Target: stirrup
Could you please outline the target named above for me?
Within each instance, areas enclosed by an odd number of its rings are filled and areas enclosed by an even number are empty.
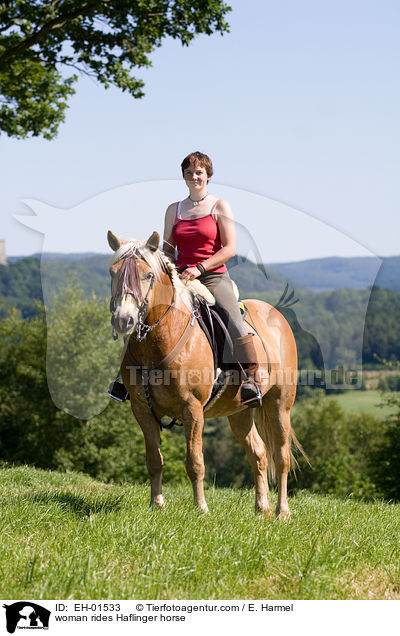
[[[247,377],[242,383],[240,389],[240,403],[246,405],[250,407],[262,407],[262,394],[259,387],[257,382],[250,377]],[[246,384],[250,385],[251,383],[252,389],[252,393],[249,397],[243,396],[243,390]],[[246,389],[250,389],[250,387],[246,387]]]
[[[126,401],[129,397],[129,393],[123,383],[117,381],[123,377],[120,376],[110,384],[107,394],[112,398],[120,402]]]

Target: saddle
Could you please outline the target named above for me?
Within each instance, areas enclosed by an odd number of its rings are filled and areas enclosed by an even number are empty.
[[[234,347],[232,338],[223,320],[218,311],[218,308],[208,303],[203,296],[196,295],[195,300],[197,304],[198,316],[197,320],[199,324],[206,336],[212,350],[214,359],[214,376],[217,376],[217,369],[225,370],[237,368],[237,361],[234,355]],[[244,320],[248,312],[243,303],[239,303],[243,318]]]

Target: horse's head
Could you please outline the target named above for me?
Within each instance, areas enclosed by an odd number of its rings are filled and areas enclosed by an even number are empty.
[[[111,283],[111,293],[110,310],[112,315],[111,323],[116,331],[124,335],[128,335],[132,333],[137,325],[140,313],[145,314],[151,301],[156,273],[151,265],[152,260],[151,255],[157,253],[160,239],[158,232],[154,232],[147,241],[123,241],[117,237],[110,231],[107,232],[108,243],[115,253],[112,259],[110,267]]]

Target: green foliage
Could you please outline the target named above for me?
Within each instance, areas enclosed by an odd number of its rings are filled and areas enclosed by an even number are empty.
[[[6,265],[0,265],[0,318],[4,317],[8,312],[10,308],[15,307],[22,312],[23,317],[28,317],[32,316],[37,312],[35,300],[42,300],[42,290],[40,274],[40,260],[34,257],[28,257]]]
[[[393,394],[385,400],[381,416],[362,411],[344,410],[338,398],[327,398],[323,391],[308,388],[302,398],[297,401],[292,413],[292,425],[310,461],[298,454],[299,468],[289,476],[289,490],[293,492],[304,489],[320,493],[367,498],[378,496],[400,499],[400,443],[400,398]],[[224,417],[206,422],[204,438],[204,450],[207,482],[222,487],[229,486],[240,487],[253,485],[253,478],[245,453],[233,437],[228,422]],[[347,394],[356,399],[360,391],[351,391]]]
[[[398,374],[393,375],[391,374],[380,375],[378,382],[378,389],[381,391],[400,391],[400,375]]]
[[[310,490],[343,496],[351,494],[361,496],[375,496],[378,492],[373,475],[373,457],[380,442],[382,427],[382,420],[366,413],[345,413],[336,399],[324,398],[321,392],[315,391],[312,397],[301,401],[297,406],[292,416],[292,425],[310,460],[309,465],[303,456],[298,456],[299,470],[290,479],[290,488],[300,489],[305,488]]]
[[[53,67],[45,65],[43,61],[29,58],[15,60],[5,68],[0,66],[0,130],[11,137],[23,138],[29,135],[34,136],[42,135],[46,139],[51,139],[56,136],[59,124],[64,122],[68,98],[75,92],[72,85],[77,79],[76,74],[69,78],[65,78]],[[0,36],[0,53],[4,46],[4,38]]]
[[[114,355],[113,368],[118,366],[119,353],[110,337],[108,308],[103,300],[99,301],[93,297],[83,301],[80,291],[70,287],[60,291],[50,311],[52,326],[49,347],[51,382],[46,370],[47,333],[44,308],[38,304],[38,314],[29,320],[24,320],[16,310],[0,322],[0,458],[5,461],[31,464],[43,468],[83,471],[93,476],[106,480],[122,481],[126,480],[147,481],[147,474],[142,433],[127,404],[117,403],[104,396],[113,372],[109,365]],[[165,479],[176,482],[185,479],[184,458],[184,441],[182,433],[166,437],[163,447],[166,461]],[[79,419],[56,407],[49,394],[49,383],[60,399],[64,400],[65,408],[80,408],[98,410],[99,398],[104,404],[101,413],[90,419]],[[98,333],[91,339],[86,337],[92,328],[99,331],[107,324],[108,343],[98,339]],[[67,372],[72,363],[74,372]]]
[[[45,311],[39,301],[32,310],[36,314],[27,320],[15,309],[0,322],[0,457],[5,461],[32,464],[44,468],[82,471],[107,481],[146,481],[147,477],[142,434],[127,405],[109,402],[105,395],[109,381],[118,374],[119,348],[110,338],[108,301],[91,294],[86,299],[76,286],[71,285],[60,289]],[[305,387],[306,399],[298,401],[293,416],[294,429],[311,460],[312,469],[299,457],[301,469],[290,483],[292,489],[306,488],[320,492],[342,495],[400,497],[398,467],[399,416],[397,411],[385,411],[381,417],[344,411],[336,400],[322,400],[321,396]],[[233,437],[226,419],[221,418],[206,422],[204,441],[207,482],[225,486],[252,486],[252,474],[243,450]],[[0,292],[6,300],[16,298],[21,304],[28,295],[40,296],[40,273],[38,259],[24,259],[0,268]],[[324,313],[329,305],[331,313],[337,308],[341,316],[341,338],[347,332],[346,321],[354,320],[353,307],[364,301],[367,291],[338,291],[309,296],[316,327],[324,322]],[[162,434],[166,481],[178,482],[186,480],[184,466],[185,443],[182,429]],[[61,285],[67,272],[79,273],[85,269],[84,264],[72,261],[66,266],[52,260],[44,265],[44,276],[52,291]],[[94,271],[94,279],[101,287],[107,257],[93,257],[87,270]],[[377,291],[377,295],[393,309],[398,301],[398,293]],[[388,313],[384,303],[374,302],[374,309],[379,315],[379,330]],[[300,338],[304,307],[299,302],[294,319],[287,311],[288,320],[299,320]],[[390,315],[386,323],[393,339],[398,326]],[[334,348],[336,331],[333,324],[331,330],[321,331],[321,337],[332,338]],[[389,386],[396,389],[399,376],[392,373]],[[311,355],[313,348],[303,349],[311,364],[316,364]],[[86,270],[87,291],[91,289],[91,279]],[[342,339],[342,345],[352,347],[351,341]]]
[[[24,320],[16,310],[0,322],[0,458],[7,462],[28,463],[43,468],[81,471],[106,481],[147,481],[143,436],[127,405],[110,401],[104,396],[109,380],[114,377],[119,353],[109,335],[109,314],[106,302],[92,297],[83,300],[81,290],[70,286],[61,290],[47,312],[48,330],[43,306],[38,303],[36,316]],[[297,403],[292,418],[294,428],[310,459],[312,468],[299,456],[300,470],[290,482],[292,490],[306,488],[317,492],[368,497],[378,495],[399,499],[400,418],[397,393],[390,396],[395,411],[386,411],[381,419],[365,413],[344,412],[337,400],[324,398],[321,392],[309,390],[304,398]],[[222,486],[250,486],[254,482],[242,447],[235,441],[225,417],[207,421],[204,436],[204,448],[207,481]],[[167,483],[186,480],[184,465],[185,443],[182,428],[163,434],[162,448],[165,459],[165,479]],[[77,418],[67,412],[76,413],[76,409],[97,415]],[[50,397],[49,386],[57,403],[62,400],[64,410],[60,410]]]
[[[338,356],[348,368],[359,367],[361,363],[360,357],[362,352],[363,364],[377,365],[380,359],[393,360],[400,359],[400,325],[396,318],[400,311],[400,292],[372,288],[372,292],[368,290],[341,289],[317,294],[302,289],[296,290],[297,304],[292,307],[279,307],[282,313],[288,321],[294,333],[298,349],[300,369],[317,370],[323,368],[334,368]],[[27,317],[33,315],[35,309],[29,298],[41,298],[41,275],[47,296],[55,292],[70,278],[78,281],[85,295],[89,296],[93,290],[98,297],[108,297],[110,283],[108,271],[109,256],[99,255],[71,255],[69,259],[43,257],[40,270],[38,258],[28,258],[19,260],[6,267],[0,265],[0,317],[5,315],[7,308],[16,305]],[[259,298],[273,304],[278,302],[285,284],[284,277],[268,270],[269,279],[250,261],[241,259],[239,264],[230,270],[240,289],[241,298]],[[362,328],[364,324],[364,336],[362,340]]]
[[[385,395],[384,400],[388,405],[395,408],[395,412],[391,415],[387,416],[385,422],[385,426],[382,432],[380,443],[373,457],[374,463],[374,467],[373,471],[375,480],[382,495],[389,499],[400,501],[400,394],[393,393]]]
[[[400,294],[385,289],[375,288],[372,291],[367,313],[365,325],[363,355],[365,362],[370,363],[377,362],[377,357],[386,359],[390,361],[400,360],[400,339],[399,334]]]
[[[294,333],[298,349],[300,369],[315,370],[334,367],[338,357],[347,368],[360,367],[362,351],[363,362],[373,366],[382,358],[396,359],[400,354],[399,344],[400,340],[399,323],[395,318],[400,308],[400,293],[392,291],[373,289],[370,297],[370,290],[353,290],[345,289],[316,294],[305,290],[295,291],[299,302],[293,307],[280,307],[280,310],[288,321]],[[110,284],[107,266],[109,259],[106,255],[74,255],[67,259],[55,258],[42,260],[40,272],[38,259],[32,258],[19,260],[6,267],[0,265],[0,317],[5,315],[7,308],[15,304],[22,311],[24,316],[32,316],[35,310],[28,298],[41,298],[40,281],[41,274],[47,297],[60,288],[66,279],[78,280],[86,296],[90,295],[93,289],[97,296],[108,297]],[[252,262],[244,261],[231,271],[240,287],[241,298],[256,297],[273,304],[278,303],[285,282],[278,274],[276,278],[270,272],[268,281]],[[264,292],[257,291],[261,285],[269,289]],[[362,328],[364,324],[364,341],[362,341]],[[368,304],[367,317],[363,315]],[[248,289],[242,286],[248,284]]]
[[[114,85],[136,98],[143,98],[143,81],[132,76],[132,69],[152,66],[148,55],[167,37],[180,40],[187,47],[197,34],[223,33],[229,30],[225,17],[231,8],[219,0],[136,0],[132,2],[121,0],[100,3],[95,0],[60,0],[56,2],[44,2],[40,0],[19,0],[15,3],[0,3],[0,92],[3,104],[0,109],[0,130],[11,136],[22,137],[42,135],[49,140],[56,135],[59,124],[64,120],[68,97],[74,93],[73,85],[78,78],[75,72],[66,78],[65,73],[72,69],[94,78],[106,87]]]
[[[215,484],[220,487],[251,487],[254,483],[251,469],[244,450],[234,437],[231,431],[227,418],[220,417],[205,421],[203,440],[203,447],[206,473],[205,477],[208,484]]]
[[[59,293],[52,298],[46,313],[47,325],[47,379],[52,399],[59,408],[81,419],[89,419],[104,409],[109,401],[104,390],[113,378],[118,375],[119,347],[111,338],[108,303],[103,298],[99,301],[94,294],[84,300],[82,292],[75,284],[61,289]]]

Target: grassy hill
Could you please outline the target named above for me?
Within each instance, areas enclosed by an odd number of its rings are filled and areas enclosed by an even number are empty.
[[[400,533],[400,506],[380,502],[366,503],[301,493],[291,499],[292,521],[286,522],[255,517],[253,510],[253,492],[249,490],[209,489],[206,494],[211,513],[205,517],[193,509],[190,486],[165,487],[167,506],[162,512],[148,509],[149,487],[141,485],[107,485],[77,473],[56,473],[32,468],[3,466],[0,470],[0,493],[2,509],[0,524],[2,535],[0,596],[4,599],[26,598],[45,599],[236,599],[400,599],[398,537]]]

